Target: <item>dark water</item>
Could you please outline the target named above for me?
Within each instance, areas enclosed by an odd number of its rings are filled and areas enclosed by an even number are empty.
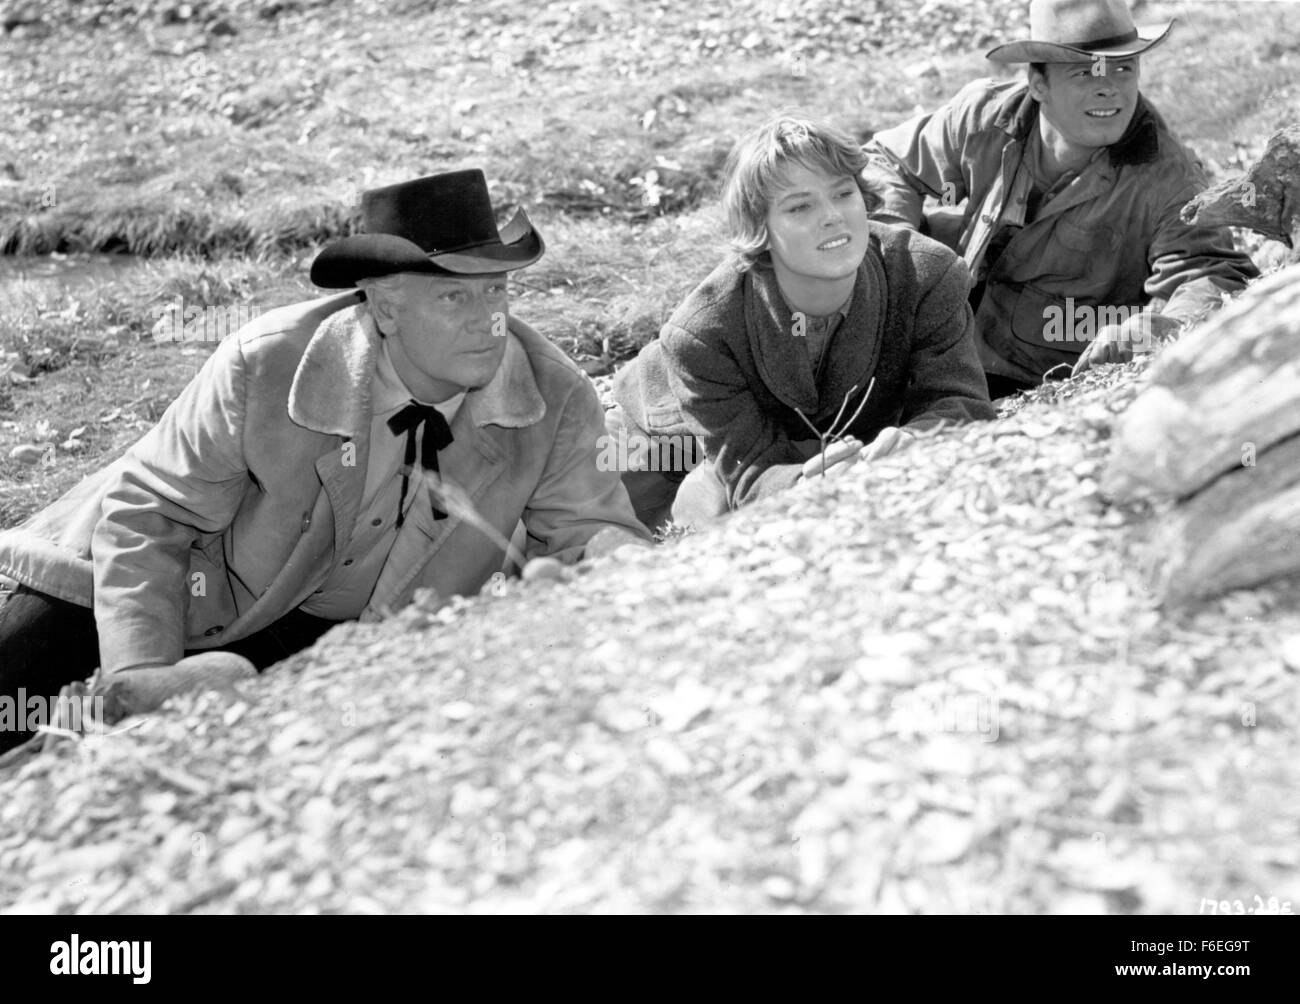
[[[8,302],[16,289],[20,285],[44,297],[54,297],[63,292],[71,292],[96,282],[114,281],[140,265],[141,259],[131,255],[93,254],[56,255],[41,256],[0,256],[0,303]]]

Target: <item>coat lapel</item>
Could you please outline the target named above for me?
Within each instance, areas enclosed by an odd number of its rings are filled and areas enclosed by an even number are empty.
[[[852,301],[848,315],[823,350],[827,357],[822,368],[822,382],[817,383],[806,348],[792,332],[792,314],[779,289],[773,269],[761,263],[750,269],[745,281],[745,311],[747,332],[755,364],[766,386],[781,402],[811,418],[832,418],[851,391],[856,399],[864,391],[879,360],[887,284],[876,238],[872,238],[856,277]]]
[[[379,335],[363,303],[333,313],[320,324],[307,345],[292,382],[288,403],[289,418],[301,426],[341,439],[316,460],[315,467],[333,511],[335,554],[343,551],[355,525],[364,488],[369,449],[372,383],[379,352]]]
[[[314,331],[293,378],[287,407],[292,421],[320,433],[340,437],[340,441],[317,459],[315,466],[333,513],[335,554],[345,550],[359,514],[365,484],[373,403],[370,395],[381,339],[364,304],[359,303],[332,314]],[[500,440],[511,429],[526,427],[540,421],[547,411],[526,351],[516,335],[510,331],[500,367],[489,384],[468,393],[452,424],[453,443],[438,456],[444,475],[473,501],[505,470],[506,450]],[[435,520],[429,483],[425,481],[375,588],[373,605],[393,604],[404,593],[433,555],[464,520],[453,512],[445,520]],[[511,328],[524,327],[511,318]]]

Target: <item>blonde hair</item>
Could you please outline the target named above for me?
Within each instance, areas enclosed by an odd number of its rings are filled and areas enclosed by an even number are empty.
[[[393,304],[401,302],[406,286],[406,273],[392,273],[387,275],[375,277],[364,277],[356,280],[355,285],[365,296],[365,309],[369,314],[381,339],[387,336],[380,323],[379,316],[375,308],[378,301],[388,304]]]
[[[737,266],[742,270],[751,266],[767,247],[769,237],[766,220],[774,191],[785,182],[786,170],[796,165],[837,177],[845,175],[855,178],[869,212],[883,202],[861,174],[868,160],[860,145],[844,132],[823,122],[796,114],[784,113],[774,117],[741,137],[730,152],[725,165],[722,199],[729,233],[729,244],[738,257]]]

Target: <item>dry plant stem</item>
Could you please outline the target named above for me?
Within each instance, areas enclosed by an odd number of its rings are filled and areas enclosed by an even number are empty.
[[[429,487],[430,493],[448,513],[462,519],[480,531],[505,552],[508,557],[522,569],[526,562],[525,556],[493,526],[480,516],[466,492],[456,484],[430,471],[425,471],[424,476]]]
[[[841,426],[840,422],[849,401],[858,388],[856,384],[852,386],[843,399],[836,417],[827,433],[821,434],[813,424],[799,409],[794,409],[801,419],[819,440],[821,447],[822,468],[821,473],[824,477],[826,470],[825,456],[828,443],[839,441],[846,430],[856,421],[870,396],[875,380],[873,375],[861,401],[852,416]]]

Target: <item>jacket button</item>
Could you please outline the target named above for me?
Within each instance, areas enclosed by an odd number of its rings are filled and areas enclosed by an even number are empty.
[[[211,637],[220,633],[223,629],[222,624],[208,628],[205,632],[205,636]]]
[[[354,563],[354,559],[348,558],[343,563],[344,566],[349,566]]]
[[[372,520],[371,526],[378,527],[383,524],[383,518],[376,518]]]

